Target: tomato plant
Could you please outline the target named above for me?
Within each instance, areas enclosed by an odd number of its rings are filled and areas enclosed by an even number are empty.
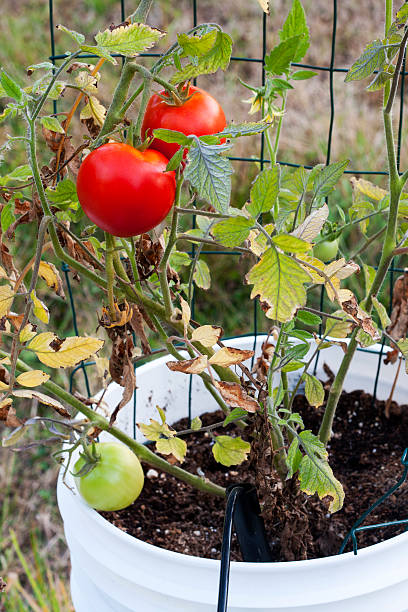
[[[84,211],[91,221],[104,230],[115,236],[128,237],[144,233],[156,226],[166,217],[174,201],[175,193],[175,172],[165,172],[168,161],[162,153],[152,149],[142,152],[129,145],[120,143],[108,143],[92,151],[85,159],[80,168],[77,181],[78,198]]]
[[[142,137],[151,136],[154,129],[163,128],[181,132],[186,135],[195,135],[199,136],[217,133],[223,130],[226,126],[226,120],[224,112],[217,100],[204,90],[190,85],[187,100],[180,105],[168,102],[164,98],[169,97],[165,91],[153,95],[148,102],[142,125]],[[181,146],[177,144],[169,143],[155,138],[150,146],[159,151],[170,159]]]
[[[338,251],[339,239],[328,241],[330,240],[324,240],[320,242],[314,247],[313,252],[314,256],[321,260],[325,262],[333,260],[336,256]]]
[[[84,475],[75,477],[78,490],[85,501],[92,507],[98,510],[110,511],[123,509],[133,503],[140,494],[144,483],[144,474],[139,460],[133,452],[124,444],[106,442],[95,444],[95,449],[98,459],[95,465]],[[74,474],[78,474],[85,465],[88,457],[81,455],[74,467]]]

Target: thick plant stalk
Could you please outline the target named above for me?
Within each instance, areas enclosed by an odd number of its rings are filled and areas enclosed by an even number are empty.
[[[383,248],[378,268],[372,285],[368,293],[365,303],[365,309],[368,314],[373,310],[372,298],[377,296],[385,279],[393,258],[396,245],[396,239],[399,204],[405,175],[401,178],[399,176],[395,152],[395,147],[392,120],[392,110],[404,53],[408,38],[408,29],[402,41],[397,63],[391,86],[386,87],[384,91],[383,121],[386,141],[389,181],[390,200],[386,231]],[[343,358],[341,365],[332,385],[327,402],[324,417],[319,432],[319,438],[326,445],[331,436],[333,422],[337,406],[348,370],[357,347],[357,330],[354,330],[346,353]],[[392,0],[386,0],[386,23],[385,28],[387,32],[391,24],[392,18]]]

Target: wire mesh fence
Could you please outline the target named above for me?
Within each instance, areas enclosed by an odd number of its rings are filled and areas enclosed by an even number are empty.
[[[347,74],[348,67],[336,67],[336,39],[338,32],[338,18],[339,4],[337,0],[331,0],[331,27],[330,58],[327,66],[305,63],[295,63],[294,66],[307,70],[311,70],[328,75],[329,118],[326,142],[325,162],[327,166],[333,160],[333,136],[336,114],[336,99],[334,81],[336,74]],[[264,13],[259,18],[259,31],[261,42],[261,56],[255,57],[232,55],[231,62],[259,64],[261,84],[265,85],[265,56],[267,52],[267,38],[268,16]],[[406,67],[404,58],[399,94],[400,102],[399,106],[396,150],[398,169],[400,169],[403,131],[405,89]],[[259,149],[250,156],[231,156],[230,160],[238,164],[244,162],[257,165],[261,170],[271,161],[267,158],[264,133],[259,136]],[[55,37],[55,8],[59,0],[49,0],[50,60],[57,66],[66,55],[57,53]],[[79,334],[75,295],[71,281],[70,270],[66,264],[62,264],[72,312],[72,322],[75,333]],[[82,372],[87,395],[91,396],[93,391],[87,369],[95,365],[93,361],[79,364],[70,375],[70,390],[72,390],[77,376]],[[379,347],[361,348],[357,350],[378,355],[373,392],[375,399],[382,368],[385,345],[385,338]],[[389,270],[386,287],[388,292],[387,301],[389,310],[391,310],[394,283],[397,275],[403,272],[403,268],[399,267],[394,263]],[[251,328],[241,335],[254,335],[254,345],[260,333],[260,317],[259,306],[255,300],[253,306]],[[346,169],[345,174],[356,176],[386,176],[388,173],[382,169],[357,167]],[[356,533],[364,528],[361,523],[377,505],[385,500],[390,493],[388,492],[365,513],[354,527],[350,535],[355,553],[357,549]],[[221,257],[238,257],[242,254],[237,251],[228,251],[203,249],[200,254]],[[198,11],[200,0],[191,0],[190,4],[191,18],[190,22],[192,27],[198,25]],[[306,169],[313,168],[310,165],[288,161],[283,158],[277,161],[282,166],[295,168],[302,166]],[[133,404],[133,431],[136,435],[137,392],[135,389]],[[408,472],[406,453],[403,458],[404,474],[393,491],[404,483]],[[118,0],[120,8],[120,17],[123,22],[127,16],[125,0]],[[192,376],[190,376],[188,411],[189,420],[191,416],[192,384]],[[196,319],[196,302],[195,289],[193,289],[192,310],[192,317]],[[320,309],[324,310],[324,290],[323,285],[320,290]],[[142,53],[140,57],[159,58],[161,53]],[[86,59],[97,57],[91,54],[83,53],[78,57]],[[188,253],[194,258],[197,247],[193,245]],[[389,522],[379,525],[369,526],[368,528],[389,526]],[[58,104],[54,101],[54,112],[58,112]],[[408,521],[399,521],[405,525]],[[195,217],[192,225],[195,227]]]

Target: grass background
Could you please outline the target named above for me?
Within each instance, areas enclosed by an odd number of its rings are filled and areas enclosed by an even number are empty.
[[[6,592],[0,596],[0,610],[11,612],[22,610],[66,612],[72,609],[68,596],[69,560],[55,498],[56,467],[46,447],[16,455],[0,448],[0,575],[8,584]],[[381,94],[366,94],[361,83],[343,85],[344,74],[334,74],[335,112],[331,161],[349,157],[351,169],[385,170],[384,138],[381,121]],[[279,159],[288,162],[312,165],[326,160],[330,112],[329,73],[323,71],[311,80],[297,82],[295,91],[290,94],[281,140]],[[45,60],[50,54],[50,40],[48,2],[44,0],[3,0],[0,9],[0,64],[22,84],[26,83],[25,66]],[[253,312],[247,308],[249,289],[241,284],[247,265],[239,258],[213,256],[207,256],[214,283],[209,293],[197,291],[197,317],[203,322],[221,324],[230,336],[252,330]],[[262,13],[256,0],[198,0],[198,22],[217,21],[234,39],[234,56],[261,57]],[[338,9],[335,67],[347,67],[352,63],[366,43],[379,35],[383,28],[383,0],[367,0],[357,3],[352,0],[341,0]],[[229,72],[200,78],[200,84],[220,100],[228,118],[236,121],[247,120],[248,106],[242,103],[250,93],[239,84],[238,77],[254,85],[260,84],[261,65],[254,62],[232,62]],[[85,33],[89,42],[93,33],[121,20],[120,3],[115,0],[54,0],[54,22]],[[312,42],[304,62],[314,65],[330,66],[333,4],[324,0],[304,0]],[[192,25],[192,0],[156,0],[148,21],[169,33],[168,40]],[[86,283],[74,287],[74,295],[79,303],[89,305],[78,309],[79,333],[94,333],[101,304],[97,291]],[[257,169],[254,163],[234,162],[233,205],[242,205]],[[290,7],[289,0],[271,0],[271,14],[267,22],[267,49],[277,41],[277,33]],[[72,334],[71,311],[61,299],[48,301],[54,327],[61,336]],[[23,263],[32,255],[36,234],[34,229],[24,225],[16,234],[15,250]],[[351,187],[346,178],[330,199],[333,219],[336,204],[346,208],[351,204]],[[115,82],[114,68],[104,65],[100,89],[101,100],[107,102]],[[232,154],[238,156],[259,156],[259,138],[242,139]],[[68,48],[69,39],[55,31],[56,53],[62,53]],[[0,145],[8,133],[20,130],[16,123],[0,126]],[[22,163],[22,152],[17,149],[7,160],[7,164]],[[357,229],[348,235],[346,242],[354,247],[360,238]],[[74,95],[68,92],[58,110],[69,109]],[[369,252],[370,263],[374,263],[381,244]],[[402,167],[406,167],[408,158],[405,146],[401,152]],[[126,2],[127,14],[134,10],[134,3]],[[379,177],[372,180],[384,187],[384,177]],[[26,408],[35,414],[37,409],[34,405]],[[403,137],[408,128],[403,122]]]

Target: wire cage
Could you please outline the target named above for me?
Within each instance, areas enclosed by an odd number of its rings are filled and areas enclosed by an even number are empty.
[[[338,14],[339,4],[337,0],[332,0],[331,11],[332,15],[330,60],[328,65],[314,65],[301,63],[293,64],[300,68],[326,73],[328,77],[328,90],[330,107],[326,146],[325,162],[327,166],[332,161],[333,137],[336,109],[334,78],[337,73],[347,73],[348,67],[336,67],[336,36],[338,28]],[[383,494],[357,521],[343,542],[340,553],[345,552],[347,545],[351,539],[355,555],[358,549],[357,534],[364,529],[377,529],[395,525],[408,526],[408,520],[364,526],[362,523],[377,506],[387,500],[390,495],[406,481],[408,474],[408,448],[402,458],[403,474],[391,489]],[[232,56],[231,62],[249,62],[258,64],[261,71],[261,82],[265,83],[264,59],[267,51],[267,15],[259,16],[259,28],[262,52],[260,57]],[[404,110],[405,85],[406,71],[404,58],[399,95],[400,99],[398,120],[397,153],[398,170],[400,168]],[[263,133],[259,138],[259,148],[257,153],[249,157],[229,157],[235,163],[245,162],[258,164],[261,170],[269,161],[266,156],[265,140]],[[64,56],[57,53],[54,35],[55,26],[54,11],[58,0],[49,0],[49,22],[51,45],[50,59],[56,66]],[[72,286],[70,269],[66,264],[62,264],[72,313],[72,322],[75,333],[79,333],[75,300],[75,291]],[[373,391],[374,399],[376,396],[378,383],[381,373],[385,348],[385,338],[380,345],[373,348],[358,348],[359,351],[377,354],[377,361]],[[87,370],[95,364],[91,361],[79,364],[72,372],[70,378],[70,390],[72,390],[77,376],[82,374],[88,396],[92,395],[91,385]],[[397,275],[403,272],[403,269],[393,264],[389,271],[388,286],[389,309],[391,310],[393,287]],[[378,169],[351,168],[345,171],[348,175],[373,176],[387,175],[386,171]],[[252,329],[248,335],[254,336],[255,342],[260,333],[259,318],[259,305],[254,300],[252,315]],[[219,257],[237,257],[241,253],[233,251],[203,250],[201,254],[210,254]],[[198,6],[201,0],[191,0],[191,24],[194,28],[198,23]],[[137,391],[135,389],[133,403],[133,432],[136,436]],[[279,159],[278,164],[295,168],[301,165],[307,169],[311,166]],[[188,416],[191,420],[192,376],[190,376],[188,407]],[[119,0],[121,21],[125,21],[126,13],[125,0]],[[194,291],[192,303],[192,317],[195,318],[196,300]],[[142,53],[141,56],[160,57],[160,53]],[[197,247],[192,246],[189,252],[194,257]],[[323,287],[320,296],[320,305],[323,310]],[[88,58],[96,57],[90,54],[83,54],[79,57]],[[54,101],[54,112],[57,112],[57,103]]]

